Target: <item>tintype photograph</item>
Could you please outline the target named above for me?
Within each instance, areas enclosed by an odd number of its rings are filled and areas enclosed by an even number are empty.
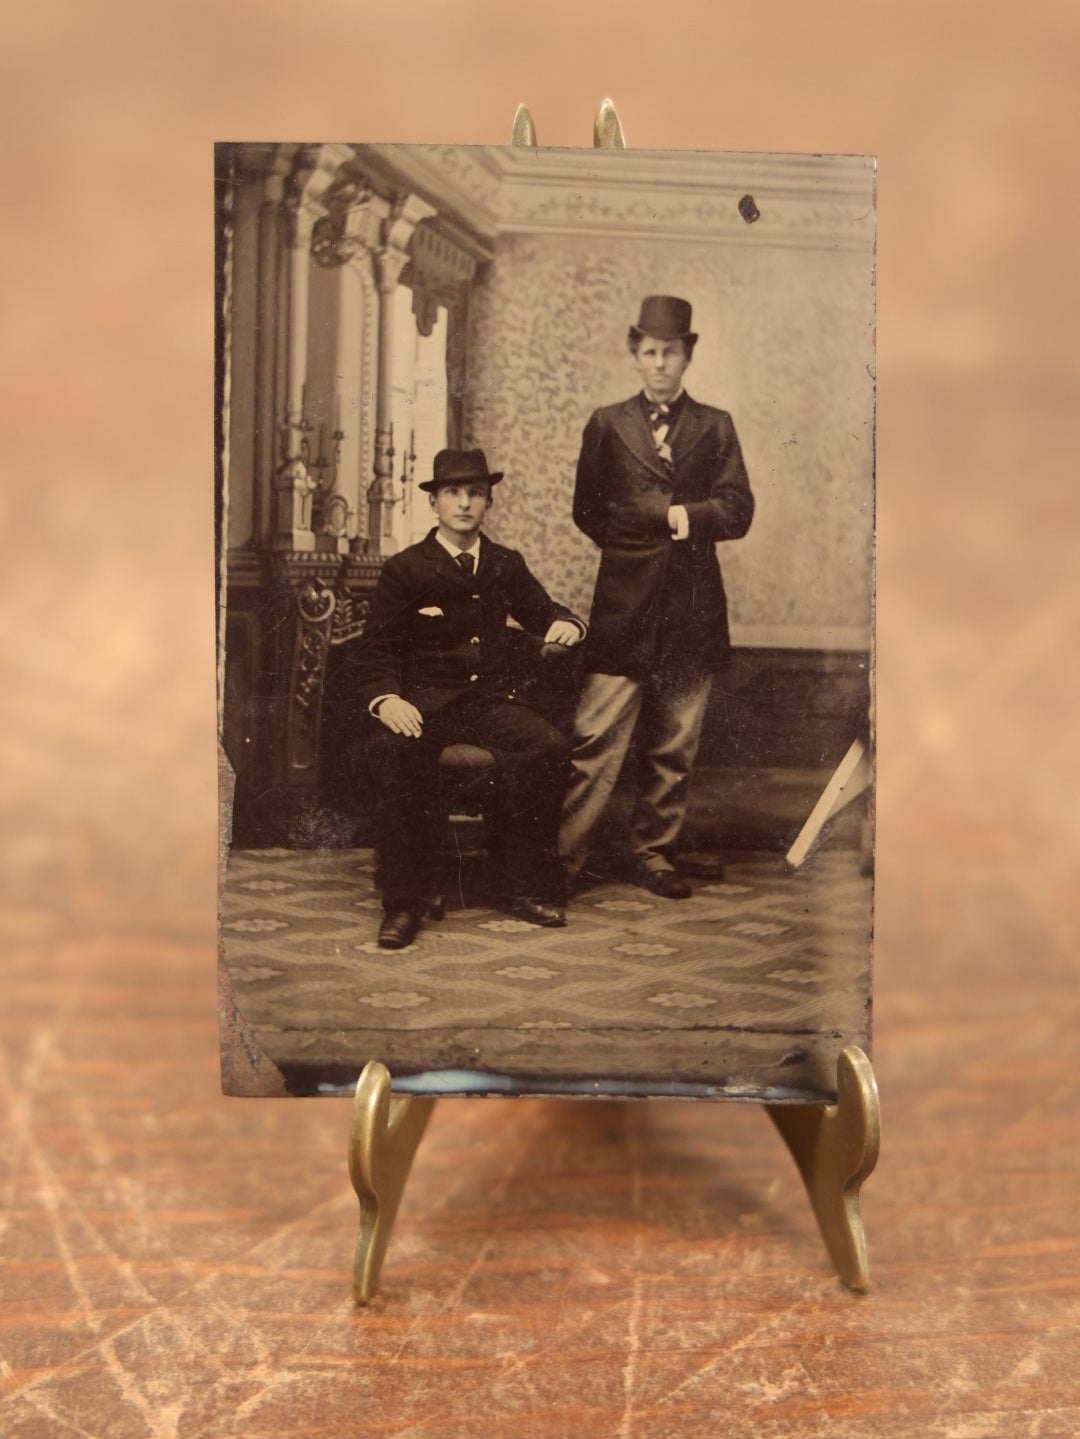
[[[873,845],[874,342],[875,166],[868,157],[366,144],[220,144],[215,157],[222,1074],[228,1094],[344,1094],[370,1059],[385,1062],[399,1090],[427,1094],[610,1094],[818,1100],[834,1094],[837,1056],[847,1044],[870,1048]]]

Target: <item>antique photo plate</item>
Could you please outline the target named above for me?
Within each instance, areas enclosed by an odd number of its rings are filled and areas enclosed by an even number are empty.
[[[222,144],[216,148],[217,420],[222,885],[219,951],[223,1089],[234,1095],[347,1093],[368,1060],[385,1062],[397,1088],[419,1093],[616,1094],[819,1100],[834,1095],[837,1056],[847,1044],[871,1048],[875,164],[870,157],[345,144]],[[437,650],[449,666],[457,651],[421,627],[453,624],[450,603],[402,587],[424,557],[444,563],[428,534],[439,519],[425,490],[444,451],[481,454],[495,482],[482,524],[476,587],[512,609],[505,689],[581,756],[581,696],[626,663],[610,636],[645,623],[654,649],[624,676],[642,710],[617,718],[605,691],[605,737],[626,730],[627,754],[609,803],[597,803],[588,861],[565,898],[565,926],[545,927],[512,908],[528,878],[506,882],[535,821],[498,796],[502,763],[442,755],[437,797],[437,875],[417,932],[402,949],[379,945],[392,824],[414,836],[420,820],[385,807],[387,740],[375,680],[401,647],[401,693],[429,696],[417,669]],[[511,594],[504,550],[516,551],[551,602],[589,625],[581,644],[538,648],[553,613]],[[679,760],[688,775],[656,799],[667,750],[656,736],[689,712],[692,693],[701,737]],[[650,338],[682,360],[668,426],[645,363]],[[503,637],[476,639],[481,690],[502,680]],[[642,881],[646,868],[672,864],[689,897],[672,897]],[[452,687],[443,670],[436,705],[480,704]]]

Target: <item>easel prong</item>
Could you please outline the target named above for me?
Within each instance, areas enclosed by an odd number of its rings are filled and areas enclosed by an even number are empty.
[[[392,1095],[389,1072],[383,1064],[373,1060],[365,1065],[356,1086],[348,1144],[348,1172],[359,1202],[360,1214],[353,1269],[353,1293],[356,1304],[367,1304],[376,1294],[383,1260],[415,1153],[434,1107],[435,1099]]]
[[[870,1059],[861,1049],[851,1045],[843,1050],[837,1061],[837,1101],[835,1105],[773,1104],[765,1106],[794,1158],[804,1182],[826,1249],[843,1283],[854,1290],[865,1290],[869,1283],[867,1254],[859,1201],[860,1187],[876,1166],[880,1141],[880,1115],[877,1085]]]
[[[626,142],[622,126],[613,101],[609,98],[604,98],[599,105],[594,122],[593,148],[612,149],[626,149]],[[511,145],[536,148],[537,144],[536,132],[531,113],[524,103],[519,103],[515,114],[512,129]]]
[[[609,98],[604,98],[599,106],[594,123],[594,148],[625,149],[626,145],[624,133],[613,101]]]
[[[512,130],[511,145],[535,148],[537,144],[536,130],[531,114],[527,107],[521,102],[515,113]]]

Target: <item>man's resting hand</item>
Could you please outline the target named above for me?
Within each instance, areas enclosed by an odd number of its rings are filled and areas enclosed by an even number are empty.
[[[413,705],[398,695],[389,695],[380,701],[375,712],[376,718],[394,733],[419,738],[422,732],[423,719],[420,711]]]
[[[554,643],[569,647],[576,645],[582,638],[581,628],[575,623],[569,620],[559,619],[552,623],[544,638],[544,644]]]

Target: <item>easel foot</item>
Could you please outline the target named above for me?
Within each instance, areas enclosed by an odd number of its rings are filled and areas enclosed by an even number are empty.
[[[868,1264],[859,1201],[860,1187],[877,1163],[880,1139],[880,1116],[877,1086],[871,1062],[862,1050],[852,1045],[840,1054],[837,1065],[837,1101],[835,1105],[767,1105],[768,1112],[793,1156],[801,1174],[827,1251],[843,1283],[854,1290],[865,1290],[868,1285]]]
[[[373,1060],[364,1067],[356,1087],[348,1147],[348,1172],[359,1201],[360,1217],[353,1268],[353,1293],[356,1304],[368,1304],[377,1291],[383,1259],[415,1153],[434,1107],[435,1099],[392,1095],[389,1072],[384,1065]]]

